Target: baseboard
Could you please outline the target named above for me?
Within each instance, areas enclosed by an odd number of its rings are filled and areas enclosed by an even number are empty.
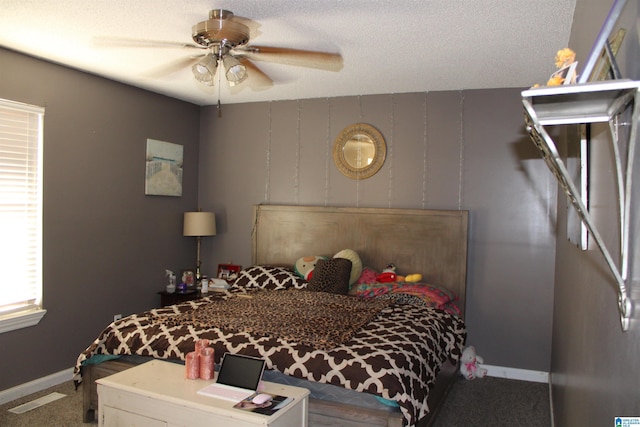
[[[23,384],[4,390],[0,391],[0,405],[17,399],[22,397],[54,386],[70,380],[73,378],[73,368],[70,368]]]
[[[487,370],[487,376],[526,381],[544,383],[549,383],[549,372],[537,371],[514,368],[496,366],[486,365],[481,366]]]

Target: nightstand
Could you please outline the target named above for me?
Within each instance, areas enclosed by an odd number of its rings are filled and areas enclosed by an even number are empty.
[[[194,300],[200,299],[202,296],[199,290],[195,289],[189,289],[185,291],[175,291],[174,293],[170,293],[163,291],[157,292],[160,296],[160,303],[161,307],[172,305]]]

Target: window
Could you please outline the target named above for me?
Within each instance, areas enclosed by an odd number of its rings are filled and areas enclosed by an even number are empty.
[[[42,308],[42,138],[44,109],[42,108],[0,99],[0,242],[0,333],[37,324],[47,311]]]

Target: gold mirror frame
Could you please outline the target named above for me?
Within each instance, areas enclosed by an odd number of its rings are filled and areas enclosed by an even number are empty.
[[[386,144],[383,136],[378,130],[369,124],[361,123],[357,123],[344,128],[334,142],[333,151],[333,159],[336,166],[342,174],[350,178],[358,180],[362,179],[366,179],[376,174],[380,169],[384,163],[386,158]],[[370,163],[362,167],[354,166],[345,156],[345,148],[349,143],[353,144],[361,141],[367,138],[373,146],[374,150],[374,155]]]

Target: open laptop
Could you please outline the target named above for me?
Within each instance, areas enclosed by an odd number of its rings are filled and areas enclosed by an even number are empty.
[[[265,367],[265,360],[240,354],[225,353],[222,359],[216,382],[196,392],[202,395],[238,402],[256,393]]]

